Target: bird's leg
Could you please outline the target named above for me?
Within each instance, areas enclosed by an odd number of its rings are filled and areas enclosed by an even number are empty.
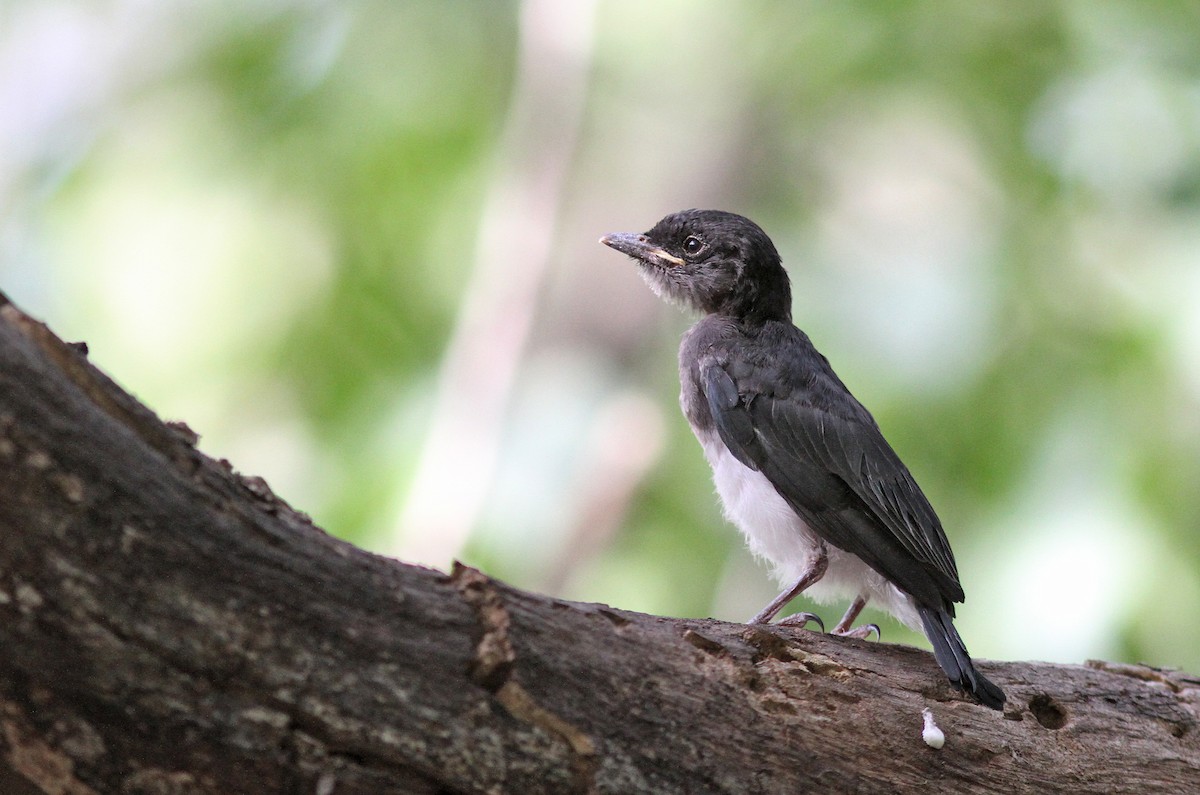
[[[828,558],[824,544],[820,542],[809,561],[806,569],[792,586],[781,593],[747,623],[754,624],[765,624],[770,622],[790,601],[807,588],[821,579],[825,573],[828,565]],[[789,622],[793,625],[798,623],[802,626],[809,620],[814,620],[821,625],[819,618],[812,614],[803,613],[795,616],[795,621]]]
[[[873,630],[877,637],[881,637],[878,625],[868,624],[851,630],[851,626],[866,605],[868,598],[860,593],[853,601],[837,625],[831,630],[831,634],[847,637],[863,639],[867,638]]]
[[[838,623],[831,632],[834,634],[843,635],[848,631],[867,603],[867,597],[860,594],[855,599],[850,605],[846,612]]]

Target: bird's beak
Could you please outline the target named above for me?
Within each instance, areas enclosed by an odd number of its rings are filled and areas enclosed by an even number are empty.
[[[601,238],[599,242],[629,256],[647,263],[653,263],[667,267],[684,265],[683,260],[668,253],[661,248],[650,243],[648,239],[644,234],[629,233],[612,233]]]

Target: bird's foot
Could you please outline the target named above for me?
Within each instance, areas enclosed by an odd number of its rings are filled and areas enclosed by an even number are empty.
[[[829,634],[833,634],[837,636],[858,639],[867,639],[873,631],[878,641],[881,637],[880,627],[876,624],[867,624],[851,629],[843,629],[839,627],[835,627]]]
[[[852,629],[852,625],[867,603],[867,597],[860,594],[850,605],[840,621],[829,633],[837,636],[861,639],[867,639],[873,631],[877,639],[881,639],[880,627],[876,624],[867,624]]]
[[[823,633],[825,629],[823,622],[816,614],[808,612],[800,612],[788,616],[777,622],[777,626],[784,626],[802,628],[811,622],[817,624]]]

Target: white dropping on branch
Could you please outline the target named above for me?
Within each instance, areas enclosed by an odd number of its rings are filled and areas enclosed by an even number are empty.
[[[945,736],[942,730],[936,725],[932,711],[928,708],[922,710],[923,722],[922,739],[930,747],[936,749],[940,749],[944,746],[945,740]]]

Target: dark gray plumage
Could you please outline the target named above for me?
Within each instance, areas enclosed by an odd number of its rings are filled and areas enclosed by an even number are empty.
[[[853,397],[806,335],[791,323],[790,283],[773,243],[757,225],[742,216],[716,211],[691,210],[667,216],[645,234],[612,234],[600,241],[634,258],[644,278],[659,295],[705,313],[684,337],[680,350],[681,405],[711,465],[727,516],[742,530],[753,552],[769,561],[788,588],[751,621],[766,624],[801,590],[821,600],[850,597],[854,601],[834,632],[863,637],[869,628],[850,629],[866,601],[873,600],[905,623],[924,631],[951,682],[991,708],[1002,709],[1005,693],[976,670],[952,622],[955,603],[965,600],[953,554],[936,514],[907,469],[884,438],[870,413]]]

